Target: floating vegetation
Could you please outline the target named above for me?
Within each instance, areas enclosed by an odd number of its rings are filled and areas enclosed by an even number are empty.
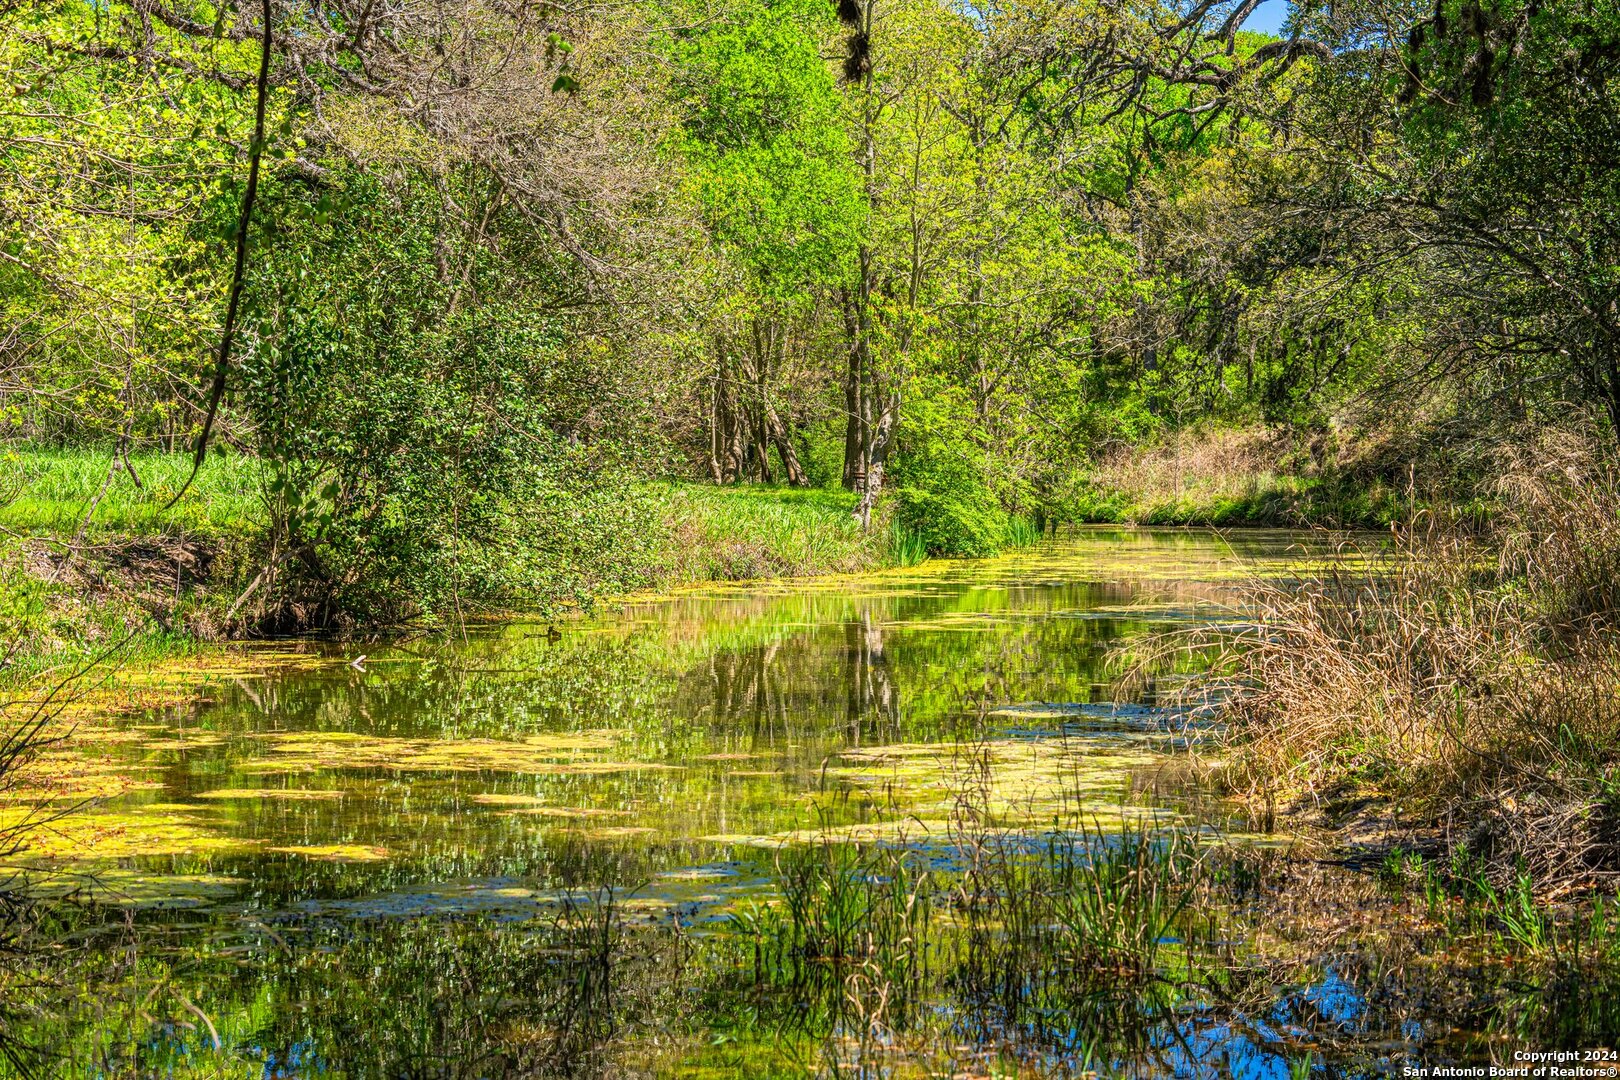
[[[233,800],[341,800],[345,793],[340,790],[326,789],[322,790],[283,788],[227,788],[198,793],[195,797],[202,799]]]
[[[278,846],[266,848],[269,852],[294,855],[312,859],[342,862],[376,862],[388,859],[390,854],[389,850],[380,846],[352,844],[320,844],[322,845]]]
[[[656,832],[653,828],[645,826],[574,826],[569,831],[571,835],[592,840],[606,841],[648,836]]]
[[[183,804],[153,803],[114,811],[82,810],[54,819],[31,833],[23,854],[35,863],[41,860],[123,859],[139,856],[213,856],[245,853],[256,849],[261,842],[255,838],[227,835],[197,807]]]
[[[841,764],[827,767],[825,775],[843,785],[905,808],[912,820],[946,817],[965,785],[975,786],[987,813],[1000,822],[1040,822],[1080,810],[1117,811],[1126,775],[1160,761],[1163,751],[1150,744],[1138,744],[1122,732],[1105,741],[1042,738],[988,739],[962,745],[896,744],[847,751],[840,755]]]
[[[635,812],[628,810],[582,807],[535,806],[504,811],[505,816],[568,819],[610,818],[630,816]],[[641,832],[653,832],[649,826],[637,830]]]
[[[471,796],[471,801],[479,805],[499,807],[530,807],[543,806],[547,803],[544,798],[537,796],[513,793],[500,793],[480,792]]]
[[[266,756],[242,762],[241,771],[252,773],[308,772],[323,770],[385,770],[399,772],[490,772],[595,775],[643,771],[673,770],[680,766],[657,762],[604,760],[583,756],[615,748],[613,736],[598,732],[538,735],[519,741],[385,738],[340,731],[273,733],[262,736]]]
[[[369,674],[318,657],[264,678],[217,681],[197,706],[83,721],[81,735],[38,759],[54,776],[0,816],[90,805],[31,837],[33,865],[74,870],[39,886],[88,901],[75,941],[97,941],[74,976],[97,993],[30,997],[35,1036],[110,1075],[308,1071],[405,1074],[425,1061],[498,1062],[511,1072],[690,1076],[1219,1074],[1237,1053],[1267,1077],[1391,1066],[1440,1045],[1456,1061],[1488,1054],[1498,1033],[1611,1031],[1599,993],[1557,995],[1562,985],[1609,986],[1605,956],[1620,961],[1620,916],[1546,915],[1521,895],[1404,857],[1381,883],[1285,856],[1288,837],[1248,837],[1236,807],[1172,799],[1174,752],[1198,736],[1148,683],[1117,704],[1109,657],[1166,618],[1216,610],[1230,579],[1177,585],[1176,560],[1200,573],[1227,557],[1212,541],[1140,536],[1078,542],[1068,553],[789,588],[711,590],[630,606],[628,617],[570,626],[560,640],[523,626],[475,628],[463,641],[373,647]],[[1142,553],[1141,579],[1106,579]],[[1464,1004],[1479,1032],[1451,1030]],[[1079,558],[1111,543],[1133,552]],[[1489,980],[1511,971],[1513,993]]]
[[[151,739],[138,743],[141,749],[154,751],[181,752],[216,748],[226,745],[227,739],[223,734],[202,732],[182,732],[166,738]]]

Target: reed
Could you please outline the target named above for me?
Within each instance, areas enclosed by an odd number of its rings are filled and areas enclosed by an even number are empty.
[[[889,560],[892,565],[903,567],[919,565],[929,557],[925,538],[916,532],[906,529],[895,521],[891,526],[891,533],[889,547]]]
[[[1041,529],[1031,519],[1019,514],[1011,514],[1007,517],[1005,547],[1014,549],[1033,546],[1041,541],[1042,535]]]
[[[1526,873],[1542,897],[1620,886],[1620,639],[1614,632],[1620,606],[1620,480],[1611,455],[1593,435],[1546,432],[1500,455],[1491,526],[1419,515],[1386,546],[1347,541],[1348,566],[1291,583],[1261,583],[1251,590],[1257,618],[1223,658],[1232,763],[1225,776],[1236,788],[1265,799],[1326,808],[1332,821],[1367,803],[1410,827],[1439,828],[1439,844],[1449,856],[1476,859],[1499,889]]]

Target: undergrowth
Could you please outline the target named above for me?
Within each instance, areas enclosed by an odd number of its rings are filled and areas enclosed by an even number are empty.
[[[1620,886],[1620,584],[1620,478],[1611,449],[1590,433],[1546,431],[1499,454],[1489,525],[1422,514],[1396,532],[1389,550],[1363,541],[1347,545],[1359,558],[1303,581],[1255,586],[1256,625],[1239,636],[1225,658],[1232,757],[1225,780],[1251,795],[1349,813],[1368,804],[1394,816],[1404,830],[1422,832],[1446,858],[1471,860],[1498,890],[1526,878],[1545,897]]]
[[[1101,453],[1089,468],[1076,473],[1067,490],[1054,496],[1053,512],[1061,519],[1093,523],[1155,525],[1386,526],[1411,508],[1414,493],[1384,474],[1388,469],[1368,466],[1356,458],[1356,451],[1324,445],[1320,439],[1302,443],[1286,432],[1262,428],[1194,428],[1138,445],[1121,445]]]

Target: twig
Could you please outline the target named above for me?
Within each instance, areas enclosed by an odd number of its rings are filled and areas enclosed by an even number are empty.
[[[265,117],[268,89],[268,75],[272,42],[272,0],[263,0],[261,54],[256,86],[255,121],[253,138],[249,148],[249,175],[235,237],[235,259],[225,321],[222,333],[215,373],[203,426],[198,438],[191,472],[176,494],[158,512],[163,513],[173,507],[187,491],[196,478],[205,459],[209,438],[225,389],[243,283],[250,222],[256,197],[265,140]]]

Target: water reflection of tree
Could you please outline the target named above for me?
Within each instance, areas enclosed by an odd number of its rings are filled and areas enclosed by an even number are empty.
[[[710,655],[707,666],[712,692],[713,718],[732,729],[749,731],[755,745],[772,743],[779,728],[784,741],[791,739],[791,726],[780,675],[774,668],[781,642],[774,640],[765,644],[741,649],[716,652]]]
[[[846,720],[849,746],[861,746],[866,739],[862,735],[870,735],[880,742],[887,741],[898,727],[897,693],[892,671],[885,656],[882,624],[873,618],[871,610],[863,607],[857,617],[844,623],[846,670]]]
[[[700,692],[709,699],[702,703],[719,729],[747,733],[756,746],[823,740],[828,734],[827,721],[840,716],[851,746],[896,737],[899,695],[895,674],[885,655],[883,623],[880,614],[865,608],[826,632],[817,646],[802,638],[782,639],[710,653],[704,665]]]

